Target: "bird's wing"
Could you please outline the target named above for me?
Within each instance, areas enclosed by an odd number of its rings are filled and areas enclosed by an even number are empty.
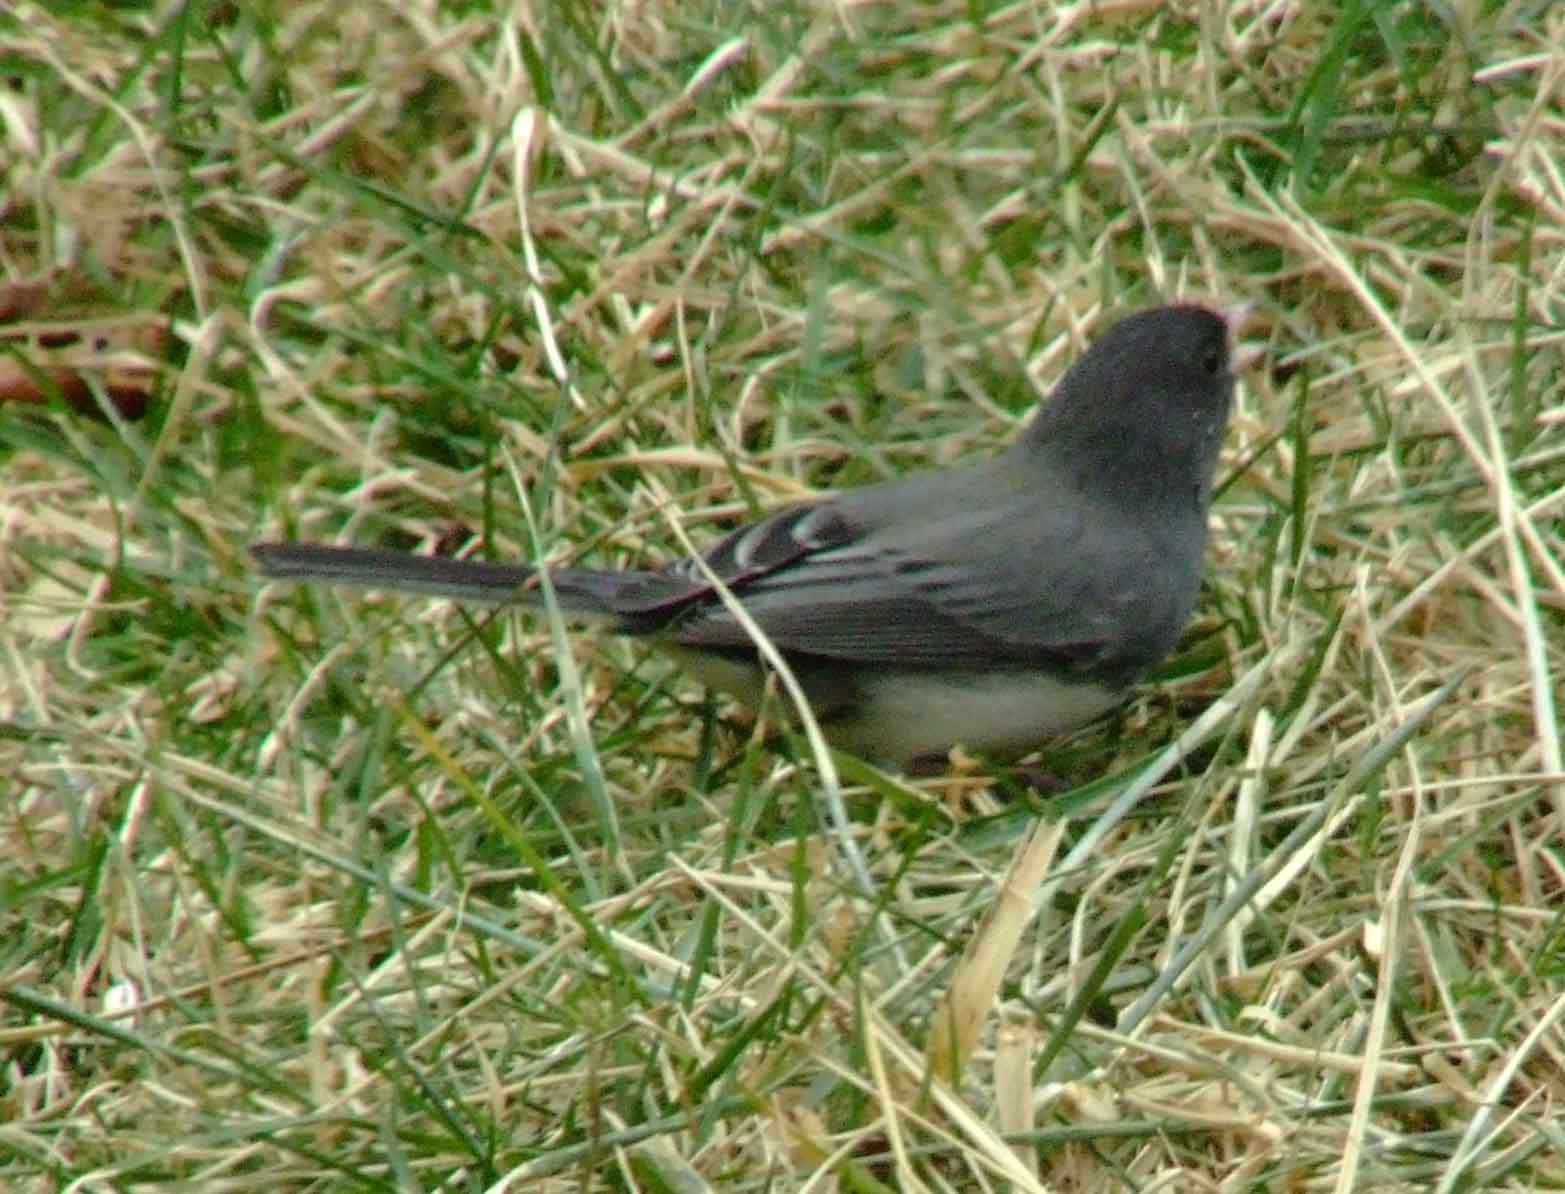
[[[1089,664],[1100,657],[1115,630],[1112,617],[1091,591],[1098,583],[1089,562],[1078,560],[1080,519],[1057,511],[1040,511],[1036,500],[1023,498],[969,505],[913,498],[913,507],[887,517],[838,500],[783,510],[716,543],[704,557],[771,640],[783,651],[848,662],[938,668]],[[694,647],[745,648],[751,640],[708,589],[702,594],[701,569],[686,561],[663,575],[688,585],[676,602],[658,601],[674,642]],[[1025,554],[1000,546],[1017,541],[1013,525],[1018,518],[1031,518]]]

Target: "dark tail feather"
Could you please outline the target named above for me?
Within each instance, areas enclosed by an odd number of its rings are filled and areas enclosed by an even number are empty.
[[[535,580],[537,570],[532,567],[374,549],[291,542],[252,544],[248,549],[262,575],[271,580],[333,584],[425,594],[478,603],[501,604],[513,601],[537,607],[543,599]],[[635,574],[568,569],[550,574],[564,613],[579,618],[619,620],[612,602]]]

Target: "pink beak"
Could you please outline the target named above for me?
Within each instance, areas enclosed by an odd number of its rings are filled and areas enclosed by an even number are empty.
[[[1231,346],[1232,372],[1240,373],[1254,366],[1265,354],[1265,345],[1241,342],[1239,337],[1256,313],[1255,304],[1246,302],[1231,305],[1220,309],[1216,312],[1227,327]]]

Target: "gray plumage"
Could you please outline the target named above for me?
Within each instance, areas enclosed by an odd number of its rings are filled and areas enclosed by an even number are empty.
[[[1198,592],[1210,491],[1233,392],[1232,338],[1239,315],[1183,304],[1144,311],[1113,326],[1067,374],[1013,447],[991,460],[954,470],[924,473],[785,508],[714,543],[703,556],[789,662],[830,739],[840,747],[905,766],[957,744],[1004,752],[1021,751],[1104,710],[1176,644]],[[691,560],[654,571],[554,570],[550,578],[566,614],[657,641],[704,681],[754,704],[764,683],[752,643]],[[540,602],[532,568],[301,543],[272,543],[250,548],[265,577],[430,593],[480,602]]]

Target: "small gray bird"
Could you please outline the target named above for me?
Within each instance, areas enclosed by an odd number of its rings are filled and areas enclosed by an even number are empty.
[[[1234,338],[1249,309],[1173,305],[1133,314],[1107,331],[1066,375],[1013,447],[993,459],[955,470],[923,473],[784,508],[717,541],[703,557],[788,662],[832,744],[883,764],[907,767],[945,755],[953,745],[1002,754],[1017,754],[1102,713],[1174,647],[1190,614],[1199,587],[1210,493],[1234,387]],[[655,641],[704,683],[756,705],[765,677],[754,646],[694,561],[684,559],[656,571],[552,570],[549,576],[566,616]],[[533,567],[284,541],[250,547],[265,577],[427,593],[473,602],[542,604]]]

